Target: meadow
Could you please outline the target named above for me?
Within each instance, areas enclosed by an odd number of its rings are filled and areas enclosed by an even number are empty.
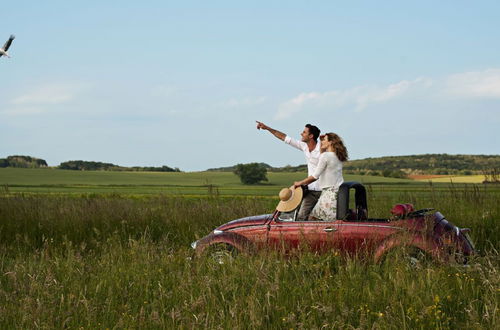
[[[434,207],[459,226],[472,228],[471,235],[479,252],[468,266],[432,264],[413,269],[399,260],[378,265],[333,254],[320,256],[305,252],[297,258],[287,258],[271,253],[238,257],[232,263],[219,265],[206,258],[193,258],[189,244],[228,220],[255,214],[271,213],[276,203],[279,189],[302,177],[304,173],[271,173],[267,184],[249,187],[241,185],[231,173],[155,173],[83,172],[48,170],[0,169],[0,328],[289,328],[317,329],[321,328],[430,329],[493,329],[498,327],[500,284],[499,268],[500,188],[492,185],[421,183],[405,180],[374,177],[345,177],[367,183],[369,212],[374,217],[388,216],[391,205],[400,202],[412,202],[417,208]]]
[[[295,181],[305,178],[305,173],[268,173],[268,182],[253,186],[246,186],[241,184],[237,176],[228,172],[121,172],[99,171],[74,171],[68,170],[44,169],[0,168],[0,189],[11,192],[42,193],[112,193],[139,194],[206,195],[209,187],[223,195],[274,196],[281,188],[289,186]],[[352,175],[345,178],[349,181],[358,181],[363,183],[382,184],[414,184],[415,181],[401,179]]]

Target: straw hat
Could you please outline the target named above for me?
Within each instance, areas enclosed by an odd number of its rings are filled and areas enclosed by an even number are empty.
[[[288,212],[293,210],[298,207],[302,200],[303,194],[303,190],[300,186],[296,188],[292,186],[289,188],[284,188],[280,191],[279,195],[280,201],[276,209],[282,212]]]

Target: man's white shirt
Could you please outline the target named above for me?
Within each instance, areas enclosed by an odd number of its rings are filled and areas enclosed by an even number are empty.
[[[302,151],[303,151],[304,155],[306,159],[308,171],[308,176],[312,176],[315,172],[317,166],[319,162],[320,152],[320,143],[317,143],[315,148],[311,151],[309,151],[309,148],[306,142],[298,141],[287,135],[285,138],[284,142]],[[319,186],[318,181],[316,181],[308,185],[309,190],[319,191],[320,190]]]

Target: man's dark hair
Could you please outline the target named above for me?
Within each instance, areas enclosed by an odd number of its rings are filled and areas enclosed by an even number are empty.
[[[319,128],[315,126],[310,124],[306,124],[305,127],[307,127],[309,129],[309,133],[313,135],[313,138],[316,142],[320,134],[320,130]]]

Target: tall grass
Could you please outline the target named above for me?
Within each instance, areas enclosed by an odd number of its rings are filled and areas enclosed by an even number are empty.
[[[255,214],[272,213],[275,201],[265,198],[191,198],[158,196],[152,197],[130,198],[118,195],[108,196],[89,195],[88,197],[54,196],[39,197],[35,195],[19,196],[0,198],[0,246],[18,249],[30,249],[42,247],[48,240],[56,247],[65,241],[92,246],[113,236],[125,242],[130,238],[137,239],[146,233],[149,240],[156,241],[167,238],[173,248],[188,246],[190,242],[205,235],[216,226],[233,219]]]
[[[397,202],[413,202],[418,208],[435,207],[460,227],[470,227],[476,244],[482,252],[467,268],[450,265],[427,265],[414,269],[397,260],[379,265],[341,257],[334,253],[322,256],[305,253],[295,258],[287,258],[271,253],[240,257],[223,265],[212,263],[210,258],[191,259],[190,242],[204,235],[218,225],[232,219],[255,214],[270,213],[276,201],[266,198],[190,198],[158,196],[133,198],[116,195],[63,196],[11,195],[0,197],[0,328],[301,328],[369,328],[392,329],[463,328],[492,329],[498,326],[498,307],[500,288],[498,241],[500,211],[497,198],[482,190],[451,188],[447,191],[434,192],[431,186],[424,193],[406,192],[369,194],[370,213],[375,217],[387,216],[391,205]]]

